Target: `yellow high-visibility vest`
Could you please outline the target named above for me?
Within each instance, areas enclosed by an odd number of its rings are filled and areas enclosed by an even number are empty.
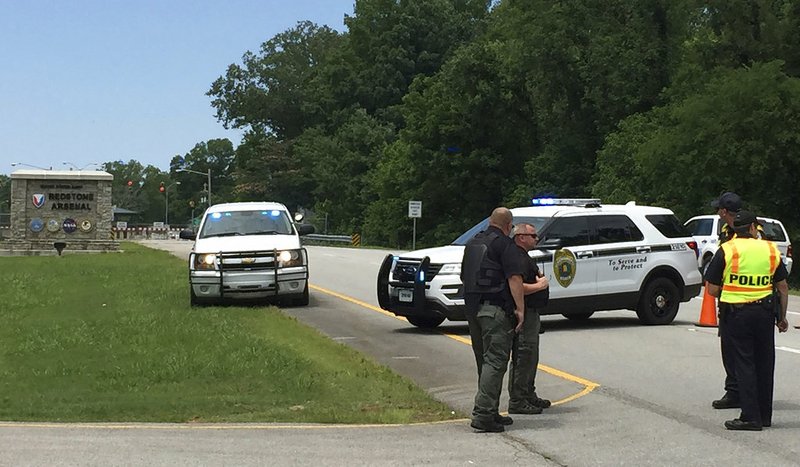
[[[751,238],[735,237],[721,245],[725,259],[725,267],[722,284],[721,302],[738,304],[752,302],[767,297],[773,293],[773,275],[780,262],[780,252],[772,242]]]

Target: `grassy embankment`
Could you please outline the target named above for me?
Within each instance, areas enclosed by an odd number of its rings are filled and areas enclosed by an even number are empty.
[[[66,255],[62,257],[8,257],[0,259],[0,420],[58,421],[235,422],[404,423],[452,418],[449,408],[431,399],[426,393],[410,382],[345,346],[332,341],[272,307],[211,307],[192,310],[188,304],[186,263],[166,253],[124,243],[125,253],[97,255]]]

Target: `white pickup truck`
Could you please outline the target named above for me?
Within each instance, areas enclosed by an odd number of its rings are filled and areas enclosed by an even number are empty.
[[[242,202],[213,205],[207,209],[197,231],[185,230],[180,233],[180,238],[195,241],[189,260],[190,301],[193,306],[230,299],[279,299],[283,302],[304,306],[309,303],[308,277],[308,254],[301,244],[300,236],[315,232],[312,225],[294,224],[285,205],[272,202]]]

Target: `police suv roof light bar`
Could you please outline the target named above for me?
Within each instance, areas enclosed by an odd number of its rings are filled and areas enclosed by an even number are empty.
[[[588,199],[590,198],[533,198],[530,203],[534,206],[600,206],[601,200],[597,198]]]

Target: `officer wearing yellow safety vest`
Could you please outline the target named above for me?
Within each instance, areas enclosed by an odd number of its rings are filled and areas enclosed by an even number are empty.
[[[775,353],[773,324],[778,327],[779,332],[786,332],[788,325],[786,317],[788,298],[787,272],[777,248],[772,242],[758,240],[757,217],[750,211],[739,211],[733,220],[734,238],[722,244],[709,265],[705,277],[711,295],[719,297],[719,301],[728,306],[728,329],[733,347],[736,377],[738,381],[741,412],[740,418],[725,421],[725,427],[730,430],[760,431],[764,427],[771,427]],[[773,300],[780,300],[778,315],[774,313]],[[773,287],[777,290],[778,296],[773,296]]]

